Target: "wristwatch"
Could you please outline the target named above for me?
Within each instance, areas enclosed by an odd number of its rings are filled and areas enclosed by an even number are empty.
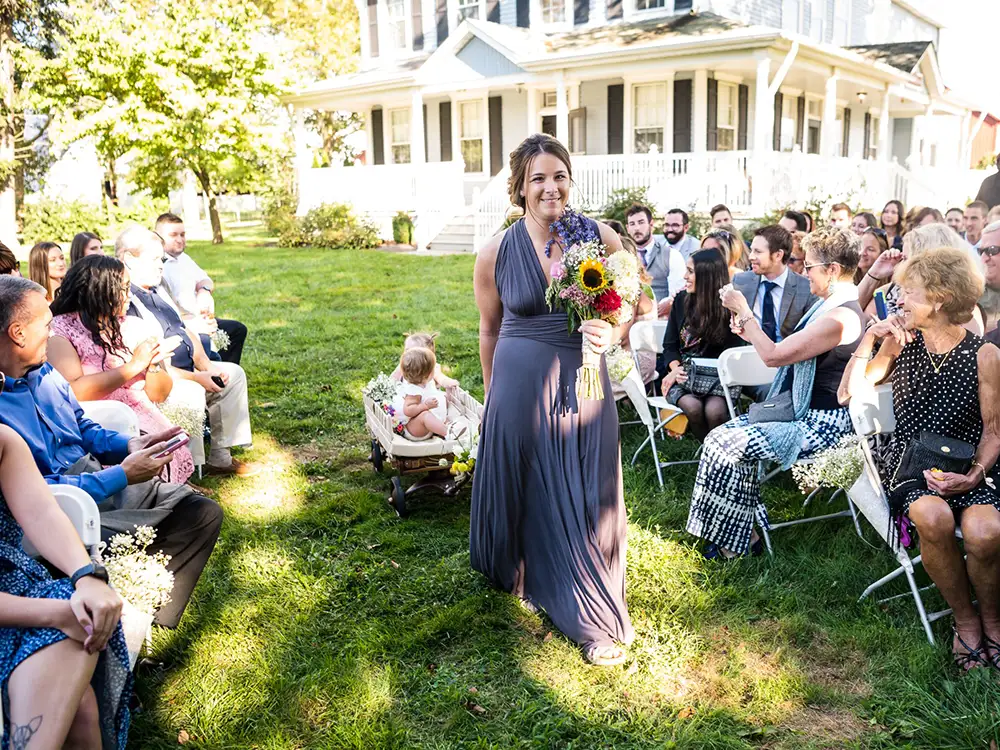
[[[71,578],[71,582],[74,588],[81,579],[87,577],[94,577],[102,581],[107,585],[109,582],[109,576],[105,567],[100,563],[92,563],[81,568],[72,574]]]

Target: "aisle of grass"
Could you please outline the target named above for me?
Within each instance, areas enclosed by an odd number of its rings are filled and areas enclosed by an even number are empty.
[[[179,632],[156,636],[156,651],[173,665],[165,674],[144,676],[138,688],[145,707],[134,723],[132,748],[174,748],[182,731],[191,747],[218,748],[841,748],[985,748],[1000,737],[1000,690],[987,674],[957,681],[947,667],[947,653],[927,645],[906,599],[887,608],[856,601],[861,589],[892,566],[887,553],[858,539],[848,522],[835,521],[776,533],[776,557],[723,565],[704,562],[683,530],[694,467],[672,468],[661,491],[648,461],[624,471],[629,514],[628,593],[637,638],[628,666],[619,670],[591,669],[545,619],[526,614],[469,569],[467,498],[425,501],[403,522],[385,506],[386,478],[372,474],[359,391],[371,374],[392,368],[405,331],[439,330],[439,358],[473,392],[482,397],[470,257],[421,258],[373,252],[285,250],[234,240],[218,248],[196,243],[191,252],[216,279],[219,310],[251,326],[245,358],[256,439],[253,455],[271,465],[263,476],[215,485],[227,515],[220,544]],[[777,518],[797,512],[800,499],[788,482],[767,489],[765,497]],[[626,427],[622,454],[630,458],[642,435]],[[669,456],[690,455],[691,442],[665,445]]]

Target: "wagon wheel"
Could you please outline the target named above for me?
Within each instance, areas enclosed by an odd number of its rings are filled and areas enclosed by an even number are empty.
[[[391,492],[387,500],[388,504],[396,511],[397,515],[401,518],[405,517],[407,512],[405,495],[405,491],[402,485],[401,480],[398,476],[391,477]]]
[[[383,469],[383,452],[380,443],[375,439],[371,439],[371,453],[368,460],[371,462],[376,473],[381,473]]]

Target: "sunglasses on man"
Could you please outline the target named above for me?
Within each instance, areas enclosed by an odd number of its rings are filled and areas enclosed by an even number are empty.
[[[979,248],[978,252],[982,255],[987,255],[991,257],[994,257],[1000,254],[1000,246],[996,245],[991,245],[983,248]]]

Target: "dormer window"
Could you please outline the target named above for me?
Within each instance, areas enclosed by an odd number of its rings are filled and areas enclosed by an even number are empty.
[[[406,5],[405,0],[386,0],[387,29],[389,41],[393,50],[404,50],[408,47],[407,43],[406,26]]]
[[[566,23],[566,4],[565,0],[541,0],[542,20],[545,24],[556,23]]]
[[[657,9],[663,9],[665,6],[665,0],[636,0],[635,7],[637,11],[643,11]]]
[[[480,19],[480,4],[479,0],[458,0],[458,24],[467,18]]]

